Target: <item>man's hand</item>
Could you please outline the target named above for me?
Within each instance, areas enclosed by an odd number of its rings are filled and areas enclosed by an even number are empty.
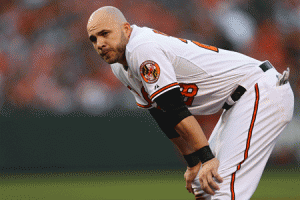
[[[189,192],[190,193],[194,193],[191,185],[194,180],[196,177],[199,171],[201,165],[201,161],[199,164],[193,167],[187,167],[187,169],[184,175],[184,176],[186,183],[186,188]]]
[[[218,173],[219,162],[216,157],[212,159],[208,161],[203,164],[201,169],[199,173],[199,179],[201,187],[202,190],[208,194],[212,195],[216,194],[215,193],[213,189],[218,190],[220,189],[214,180],[213,177],[220,183],[224,181]]]

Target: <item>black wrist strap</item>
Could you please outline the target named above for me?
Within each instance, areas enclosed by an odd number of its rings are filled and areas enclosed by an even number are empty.
[[[195,166],[200,162],[199,157],[197,154],[197,151],[188,155],[183,155],[184,159],[186,160],[187,164],[189,167],[193,167]]]
[[[184,159],[185,159],[189,167],[193,167],[196,166],[201,160],[202,164],[203,164],[208,161],[214,158],[215,157],[212,152],[209,146],[205,146],[194,152],[188,155],[184,155]]]
[[[215,157],[212,152],[209,146],[208,145],[203,147],[202,148],[197,151],[196,151],[199,158],[199,159],[202,163],[203,164],[208,161],[214,158]]]

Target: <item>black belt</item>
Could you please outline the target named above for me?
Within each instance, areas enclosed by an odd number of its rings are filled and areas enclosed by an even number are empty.
[[[228,110],[233,106],[235,102],[239,100],[241,97],[246,91],[246,89],[242,86],[239,85],[235,91],[233,92],[231,96],[230,96],[233,102],[233,104],[231,105],[226,102],[224,104],[222,108],[226,110]],[[273,67],[269,61],[267,61],[265,62],[259,66],[263,71],[264,72],[265,72],[270,69],[273,68]]]

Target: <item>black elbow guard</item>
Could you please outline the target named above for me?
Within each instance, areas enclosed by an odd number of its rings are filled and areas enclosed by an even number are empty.
[[[180,91],[178,87],[174,89],[170,90],[159,96],[154,100],[161,109],[166,112],[170,122],[170,124],[173,128],[180,122],[187,117],[192,115],[185,104],[183,100],[183,96],[182,96]]]

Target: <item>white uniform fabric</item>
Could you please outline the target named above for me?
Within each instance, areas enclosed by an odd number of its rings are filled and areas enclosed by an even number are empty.
[[[167,91],[176,87],[180,87],[189,109],[194,115],[206,115],[215,113],[221,109],[225,102],[232,104],[228,100],[233,91],[240,85],[247,90],[241,98],[233,107],[223,113],[209,140],[210,147],[220,162],[219,172],[224,181],[220,186],[221,190],[211,197],[206,194],[206,199],[250,199],[257,186],[266,163],[280,133],[292,118],[294,101],[293,94],[289,83],[281,86],[276,86],[278,72],[273,68],[265,72],[259,67],[263,62],[235,52],[219,49],[191,41],[164,35],[149,28],[132,25],[133,30],[126,48],[126,58],[129,66],[127,72],[121,64],[115,64],[111,65],[113,72],[134,95],[138,106],[145,108],[156,107],[155,98]],[[202,195],[201,186],[197,177],[193,184],[195,194]]]
[[[130,88],[134,95],[138,106],[145,108],[155,107],[154,99],[163,93],[175,87],[179,87],[180,84],[189,107],[192,114],[204,115],[213,114],[220,110],[231,93],[240,83],[241,79],[253,71],[253,68],[261,64],[262,62],[239,53],[216,48],[217,52],[211,47],[200,47],[189,40],[185,42],[177,38],[156,33],[152,29],[144,27],[143,28],[133,25],[133,30],[129,42],[126,47],[126,57],[129,68],[126,72],[121,64],[112,64],[111,66],[114,74],[122,81],[125,86]],[[147,83],[143,78],[141,74],[141,65],[146,61],[152,61],[158,64],[160,71],[158,80],[154,83]],[[195,87],[198,92],[193,96]],[[145,98],[145,91],[148,95],[149,99]]]

